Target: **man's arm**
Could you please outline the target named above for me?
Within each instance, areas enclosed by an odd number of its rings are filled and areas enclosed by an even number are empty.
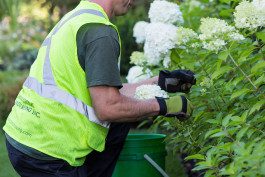
[[[95,112],[99,119],[103,121],[114,122],[133,122],[145,117],[154,116],[158,115],[160,110],[159,104],[156,99],[145,100],[143,101],[132,98],[120,93],[118,89],[114,87],[104,86],[96,86],[94,87],[90,87],[89,89],[92,100],[93,105]],[[134,90],[131,87],[130,90]]]
[[[136,88],[142,85],[147,85],[152,84],[150,85],[154,84],[158,84],[158,76],[155,76],[155,77],[148,79],[138,83],[130,84],[127,83],[122,85],[124,86],[120,89],[120,93],[128,97],[129,97],[133,98],[135,93]]]

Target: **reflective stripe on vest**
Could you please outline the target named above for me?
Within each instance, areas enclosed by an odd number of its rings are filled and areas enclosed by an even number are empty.
[[[60,21],[55,28],[50,37],[47,37],[44,41],[42,45],[43,48],[43,46],[47,46],[44,64],[43,69],[43,78],[44,82],[43,84],[41,83],[36,79],[32,77],[28,77],[25,82],[24,86],[34,91],[39,95],[45,98],[51,99],[58,102],[62,104],[70,107],[81,114],[87,117],[89,121],[93,122],[102,126],[106,128],[109,128],[110,123],[109,122],[101,121],[98,119],[93,108],[87,105],[79,99],[74,97],[74,96],[59,88],[56,84],[52,71],[50,60],[50,54],[51,40],[53,35],[55,35],[64,24],[71,19],[79,15],[86,13],[99,16],[104,18],[104,15],[99,11],[91,9],[82,9],[80,10],[79,10],[74,13],[64,21]]]
[[[69,17],[66,20],[62,21],[62,20],[58,23],[53,32],[51,35],[51,37],[47,37],[43,43],[42,46],[47,46],[45,57],[45,60],[43,70],[43,79],[45,84],[48,85],[56,85],[52,72],[50,61],[50,55],[51,39],[53,35],[55,35],[64,24],[73,18],[82,14],[87,13],[102,17],[104,18],[104,15],[99,11],[92,9],[82,9],[75,12]]]

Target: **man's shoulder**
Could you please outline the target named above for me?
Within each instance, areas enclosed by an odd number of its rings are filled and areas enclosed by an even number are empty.
[[[111,26],[103,24],[95,23],[90,23],[82,26],[79,30],[77,35],[82,36],[81,38],[85,38],[92,42],[92,41],[105,37],[112,37],[116,39],[118,39],[117,31]]]

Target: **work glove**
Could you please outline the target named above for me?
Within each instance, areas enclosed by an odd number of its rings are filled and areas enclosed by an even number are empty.
[[[196,84],[196,79],[193,72],[189,70],[176,70],[169,72],[171,71],[166,70],[162,70],[159,74],[158,84],[161,88],[167,92],[171,93],[180,92],[188,93],[189,92],[191,87]]]
[[[177,95],[179,96],[174,96],[169,98],[165,98],[157,97],[156,98],[159,104],[160,108],[159,116],[160,115],[162,115],[166,117],[175,117],[181,120],[185,120],[191,116],[192,112],[192,106],[189,100],[184,96],[181,96]]]

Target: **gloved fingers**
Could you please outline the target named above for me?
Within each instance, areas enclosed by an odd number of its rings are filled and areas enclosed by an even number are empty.
[[[189,92],[192,86],[192,84],[190,83],[184,83],[186,84],[182,84],[181,87],[180,87],[182,92],[187,93]]]
[[[183,82],[186,83],[192,83],[190,84],[195,85],[196,82],[195,75],[190,73],[183,73],[185,72],[181,73],[181,75],[179,79]]]
[[[171,77],[180,79],[182,82],[186,83],[190,83],[194,85],[196,81],[195,82],[193,81],[197,79],[195,79],[195,75],[192,71],[188,70],[175,70],[171,72]]]
[[[166,70],[162,70],[158,73],[165,76],[169,76],[171,73],[170,71]]]

